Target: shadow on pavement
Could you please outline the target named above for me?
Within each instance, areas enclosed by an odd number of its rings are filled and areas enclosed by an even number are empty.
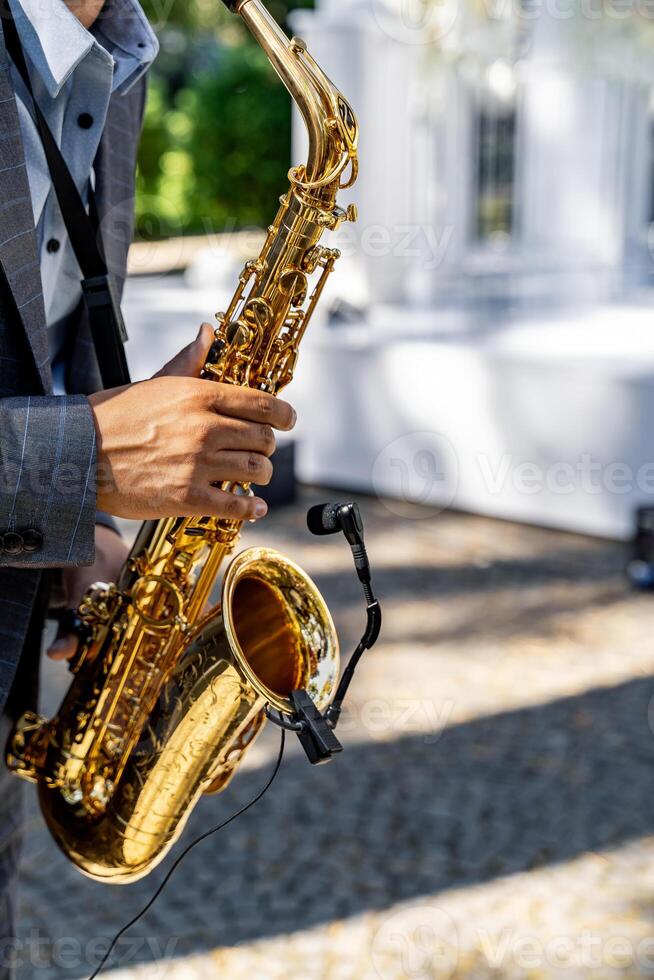
[[[609,848],[654,832],[654,812],[651,793],[654,740],[647,720],[654,680],[646,678],[533,707],[483,718],[446,729],[439,739],[418,734],[393,739],[346,745],[346,752],[329,766],[312,769],[299,754],[291,753],[267,797],[226,831],[199,846],[181,868],[165,894],[121,948],[122,964],[152,958],[144,939],[158,946],[180,956],[291,932],[412,899],[573,858],[585,852]],[[148,899],[164,872],[160,869],[143,882],[118,890],[84,880],[52,853],[49,841],[33,837],[26,870],[28,891],[39,899],[31,910],[31,926],[52,939],[72,935],[84,945],[96,937],[108,937]],[[270,760],[261,768],[241,773],[223,796],[204,800],[194,813],[181,844],[224,819],[260,790],[272,768],[276,737],[272,734]],[[81,977],[85,970],[54,967],[18,973],[20,977]]]

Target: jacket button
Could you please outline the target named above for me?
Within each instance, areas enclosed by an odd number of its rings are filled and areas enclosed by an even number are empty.
[[[4,536],[3,547],[5,553],[11,556],[15,556],[20,555],[23,551],[23,539],[22,535],[16,532],[7,532]]]
[[[38,531],[32,528],[22,531],[23,545],[23,550],[27,553],[33,553],[39,551],[43,545],[43,535]]]

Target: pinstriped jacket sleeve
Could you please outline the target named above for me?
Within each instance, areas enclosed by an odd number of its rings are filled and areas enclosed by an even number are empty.
[[[94,538],[96,499],[96,457],[95,428],[91,409],[86,397],[81,395],[60,396],[23,396],[0,399],[0,533],[17,532],[33,529],[42,537],[42,545],[36,550],[15,555],[0,553],[0,564],[16,567],[64,567],[91,564],[94,559]]]

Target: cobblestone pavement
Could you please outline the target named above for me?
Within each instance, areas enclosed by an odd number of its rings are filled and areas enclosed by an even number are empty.
[[[435,517],[365,499],[369,546],[385,611],[384,633],[376,651],[362,662],[339,733],[347,749],[329,766],[312,769],[292,742],[274,788],[251,812],[194,851],[155,906],[120,945],[109,976],[116,980],[278,980],[379,980],[629,978],[654,975],[654,741],[649,721],[654,721],[654,599],[629,592],[622,577],[623,549],[616,544],[452,514]],[[45,831],[28,787],[29,808],[21,890],[21,941],[18,980],[80,980],[89,976],[108,938],[147,901],[173,857],[144,881],[117,890],[84,879],[58,854]],[[307,490],[302,502],[247,530],[247,544],[267,543],[296,558],[318,581],[334,611],[345,650],[352,649],[362,624],[360,598],[343,542],[310,538],[304,528],[305,507],[329,495]],[[133,376],[143,378],[192,336],[197,322],[213,310],[216,289],[190,292],[174,278],[130,283],[128,302]],[[273,730],[257,742],[228,791],[199,804],[177,849],[251,799],[268,779],[279,740]],[[46,711],[52,711],[68,681],[65,669],[50,663],[46,668]]]
[[[120,945],[112,969],[115,980],[288,978],[294,980],[385,980],[440,978],[638,977],[654,974],[654,741],[649,723],[654,713],[654,601],[628,592],[622,577],[623,551],[620,545],[453,514],[422,519],[420,510],[399,516],[378,500],[363,500],[378,589],[384,601],[385,629],[377,650],[362,663],[340,733],[347,750],[329,766],[312,769],[292,743],[272,791],[250,813],[194,851],[157,904]],[[29,828],[23,868],[19,980],[78,980],[89,975],[102,943],[145,903],[170,862],[143,881],[118,890],[83,879],[55,851],[38,818],[30,791]],[[297,506],[276,512],[263,524],[247,530],[247,543],[268,543],[294,556],[317,579],[335,613],[346,651],[356,640],[363,616],[346,545],[335,539],[311,539],[304,529],[305,507],[326,494],[308,489]],[[225,818],[256,793],[271,772],[279,736],[272,730],[257,744],[228,791],[197,806],[183,841]],[[60,666],[47,671],[51,702],[66,681]]]

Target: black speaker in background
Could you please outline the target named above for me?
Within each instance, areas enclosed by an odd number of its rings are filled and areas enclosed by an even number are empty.
[[[255,490],[256,494],[265,500],[271,510],[294,503],[297,498],[297,487],[295,475],[295,442],[290,440],[279,443],[271,459],[273,466],[273,476],[271,482],[268,486],[257,486]]]
[[[654,591],[654,507],[646,506],[636,509],[636,533],[631,546],[631,554],[626,567],[626,573],[629,580],[634,587],[644,590]]]

